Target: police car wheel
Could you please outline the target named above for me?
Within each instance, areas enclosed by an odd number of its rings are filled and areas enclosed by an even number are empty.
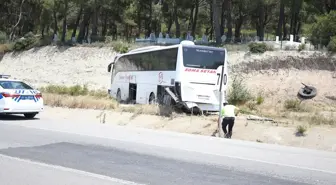
[[[36,113],[28,113],[24,114],[25,117],[29,119],[35,118],[34,117],[38,114]]]

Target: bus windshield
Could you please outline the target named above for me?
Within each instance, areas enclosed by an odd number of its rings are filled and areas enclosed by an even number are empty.
[[[213,49],[194,47],[187,46],[183,47],[183,63],[185,67],[199,68],[206,69],[217,69],[219,66],[224,64],[225,55],[225,51],[221,49]]]

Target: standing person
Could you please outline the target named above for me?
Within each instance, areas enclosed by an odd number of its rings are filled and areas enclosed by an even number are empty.
[[[225,136],[225,138],[231,138],[232,134],[232,130],[234,125],[235,119],[235,118],[238,114],[239,110],[240,109],[233,105],[229,105],[227,101],[226,100],[224,104],[223,102],[223,107],[221,111],[221,116],[223,117],[222,124],[222,128],[224,132]],[[226,126],[227,128],[228,126],[228,132],[227,130]]]

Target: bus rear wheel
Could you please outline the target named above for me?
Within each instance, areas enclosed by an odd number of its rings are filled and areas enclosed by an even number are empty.
[[[149,104],[156,104],[156,101],[154,93],[151,93],[149,99]]]
[[[118,89],[116,98],[118,103],[122,102],[121,101],[121,93],[120,89]]]

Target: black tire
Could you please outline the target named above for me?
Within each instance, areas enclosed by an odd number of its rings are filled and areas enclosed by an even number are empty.
[[[151,93],[149,99],[149,104],[156,104],[156,101],[154,93]]]
[[[119,88],[117,91],[116,99],[118,103],[121,103],[121,92]]]
[[[306,86],[308,87],[304,87],[299,90],[298,95],[300,98],[305,99],[311,99],[315,97],[316,97],[317,93],[317,89],[315,87],[311,86]]]
[[[32,119],[38,114],[36,113],[27,113],[23,115],[26,116],[24,117],[28,119]]]

